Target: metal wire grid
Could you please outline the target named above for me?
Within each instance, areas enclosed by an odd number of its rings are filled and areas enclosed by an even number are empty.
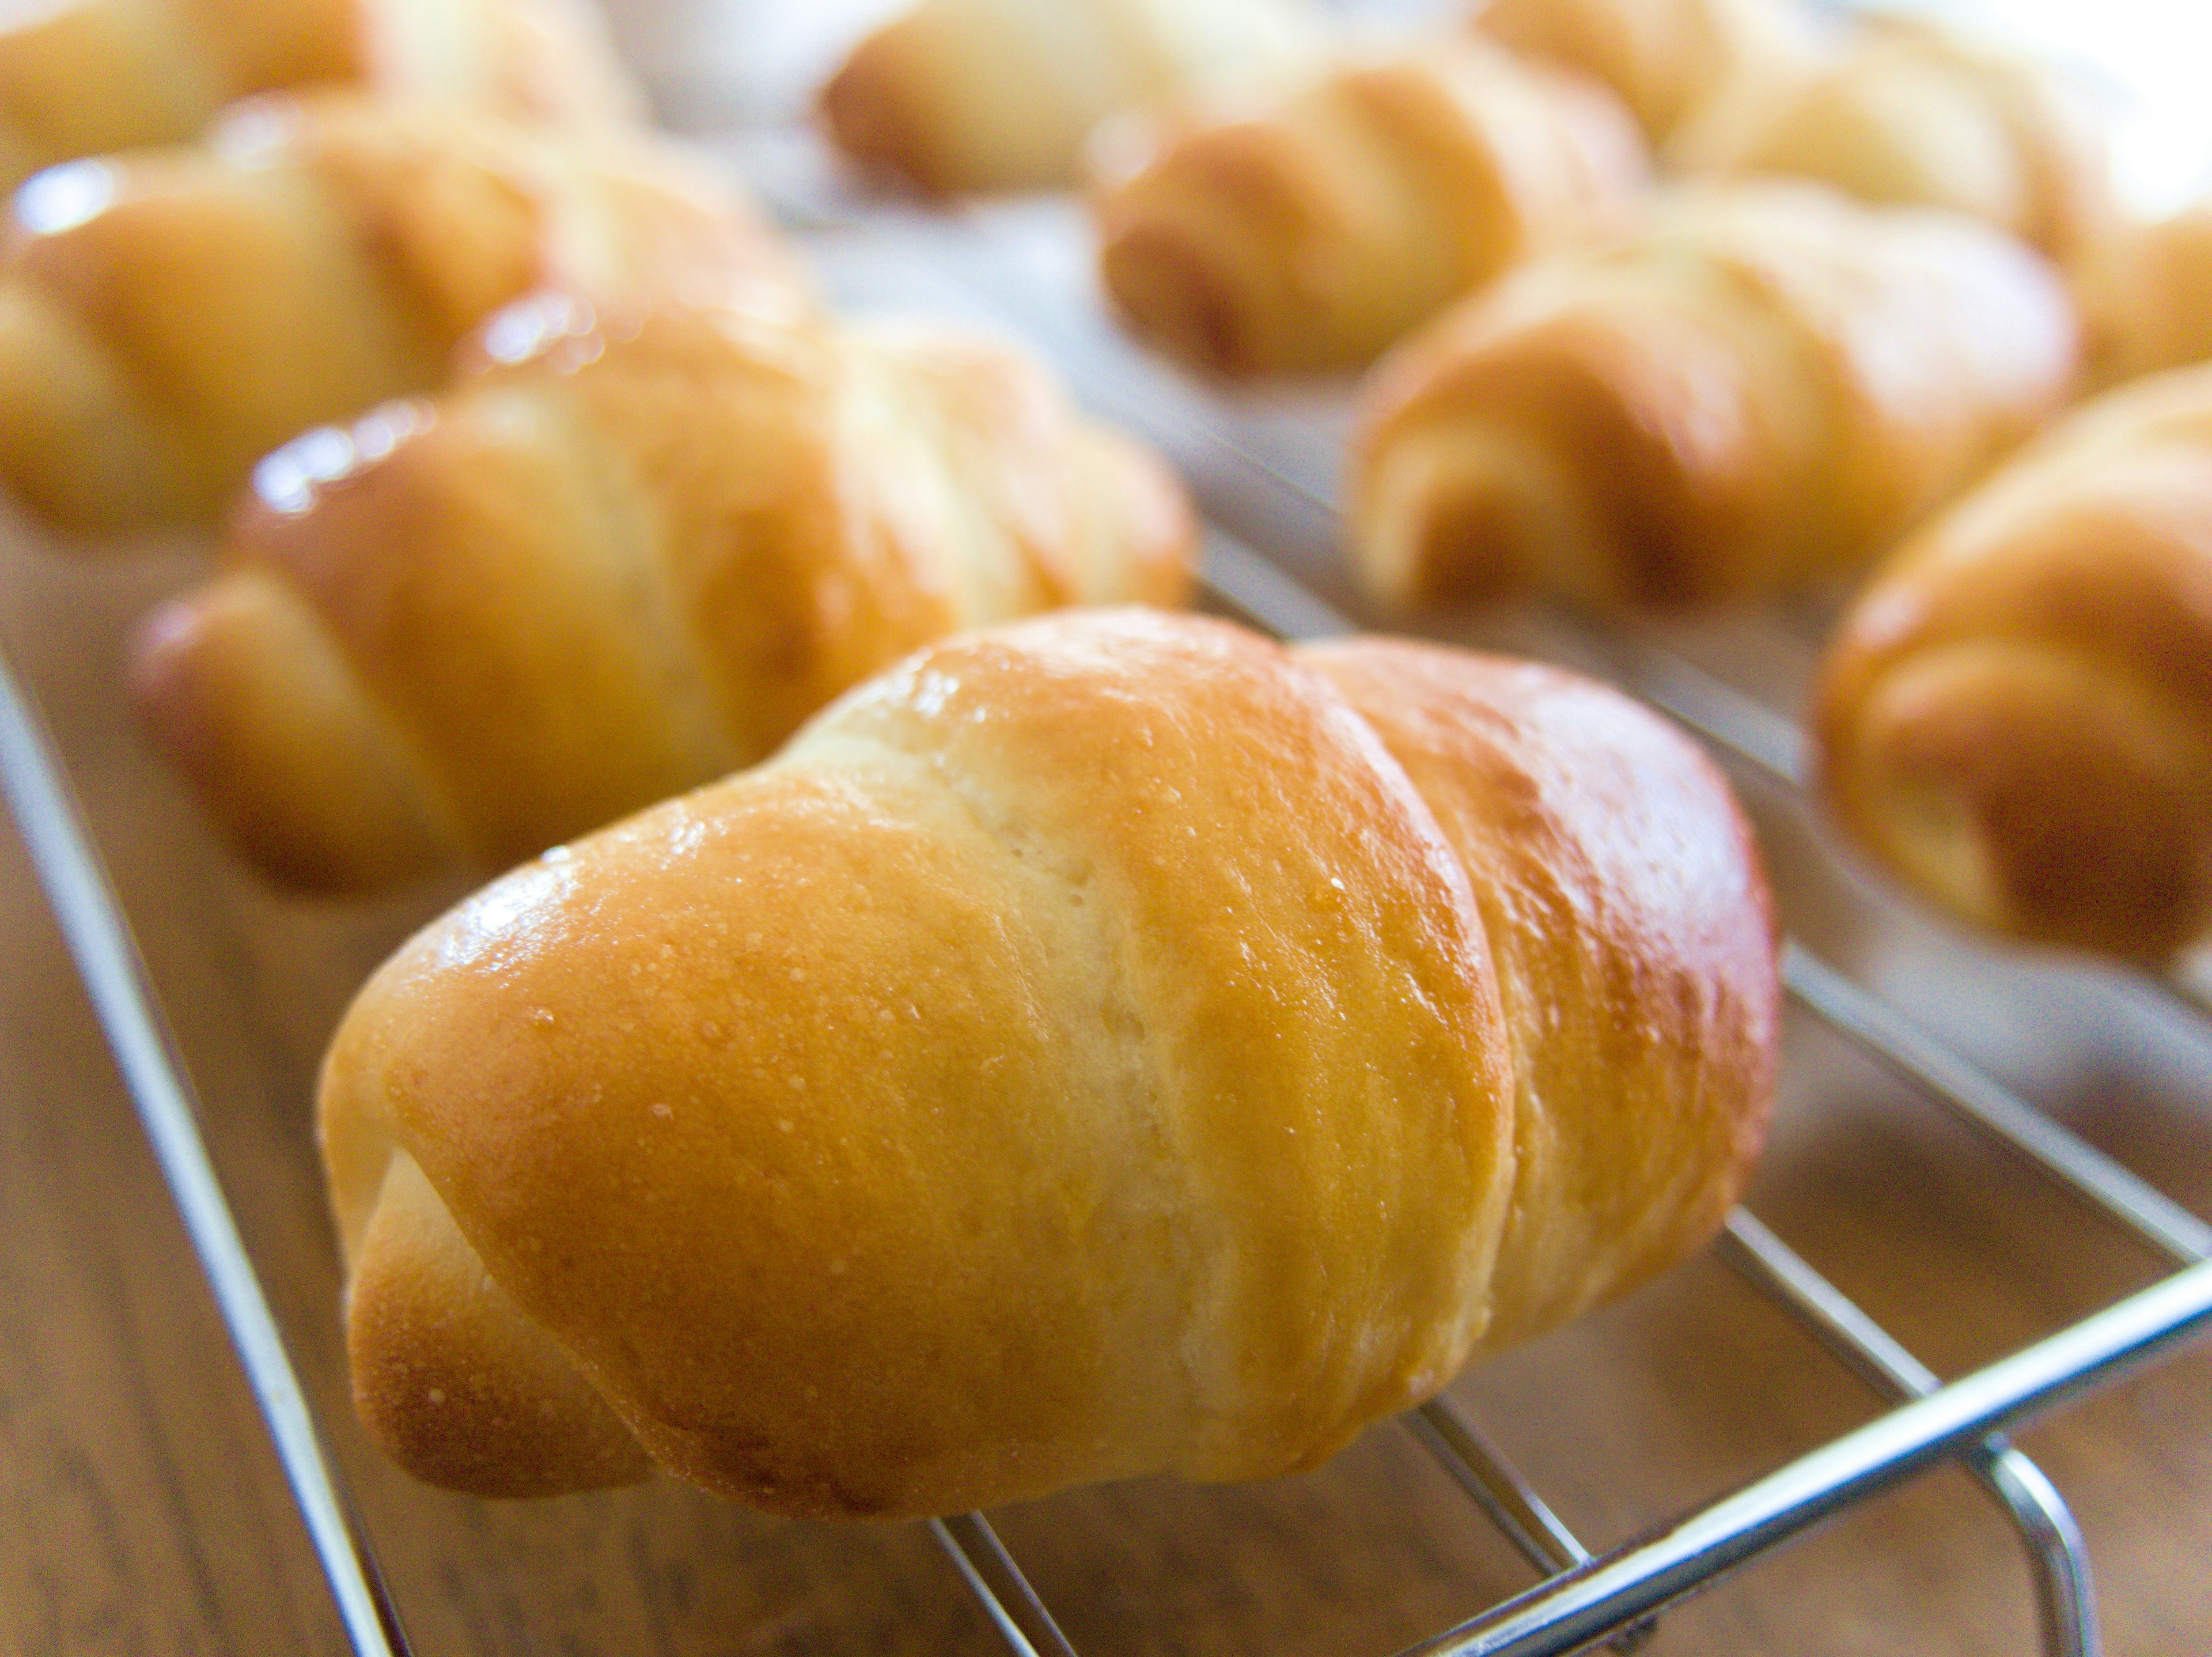
[[[2002,1435],[2026,1419],[2126,1376],[2212,1331],[2212,1228],[2046,1117],[1794,942],[1784,951],[1784,983],[1799,1004],[1948,1111],[2090,1206],[2178,1270],[2160,1282],[1980,1372],[1946,1385],[1747,1211],[1730,1216],[1720,1257],[1898,1408],[1746,1486],[1595,1558],[1459,1407],[1439,1398],[1404,1418],[1415,1437],[1543,1579],[1531,1590],[1401,1654],[1401,1657],[1554,1657],[1604,1643],[1631,1650],[1650,1633],[1653,1616],[1751,1559],[1947,1460],[1962,1462],[2017,1529],[2034,1580],[2046,1657],[2094,1657],[2100,1650],[2093,1589],[2077,1526],[2051,1483]],[[47,740],[3,659],[0,659],[0,781],[225,1319],[352,1643],[360,1657],[405,1657],[410,1648],[368,1538],[331,1465],[198,1129],[192,1093],[116,901]],[[1792,726],[1676,657],[1644,650],[1630,686],[1725,752],[1792,784],[1802,775],[1802,740]],[[1212,427],[1146,399],[1011,285],[969,275],[955,280],[1044,337],[1090,401],[1141,407],[1137,423],[1218,452],[1311,511],[1328,504]],[[1016,1657],[1077,1657],[1046,1605],[982,1514],[932,1521],[933,1532]],[[1216,532],[1208,541],[1207,584],[1219,603],[1280,637],[1314,637],[1354,631],[1349,620],[1234,538]],[[794,215],[817,224],[846,222],[815,204]]]

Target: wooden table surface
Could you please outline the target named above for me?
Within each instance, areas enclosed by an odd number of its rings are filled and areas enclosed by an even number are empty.
[[[370,1452],[346,1415],[335,1311],[337,1277],[307,1125],[319,1047],[358,978],[450,892],[355,914],[273,901],[233,868],[141,746],[116,686],[130,618],[191,574],[187,556],[76,565],[21,547],[0,551],[0,633],[57,733],[199,1092],[216,1160],[319,1416],[425,1654],[995,1652],[995,1639],[922,1529],[795,1524],[755,1516],[673,1484],[529,1506],[481,1503],[417,1489]],[[212,1305],[14,832],[0,829],[0,1649],[33,1656],[342,1651],[337,1621]],[[1000,1514],[1000,1527],[1082,1653],[1387,1654],[1525,1586],[1528,1572],[1395,1423],[1315,1474],[1251,1488],[1200,1489],[1160,1481],[1073,1495]],[[1750,1205],[1942,1374],[1966,1371],[2150,1281],[2154,1263],[1806,1021],[1793,1026],[1777,1136]],[[1773,1308],[1708,1258],[1692,1263],[1628,1301],[1468,1377],[1455,1392],[1588,1543],[1601,1549],[1869,1418],[1875,1402]],[[2005,1069],[2040,1101],[2201,1211],[2212,1206],[2212,1046],[2124,981],[2019,967],[1883,907],[1817,845],[1795,801],[1747,777],[1793,928]],[[1668,1617],[1655,1654],[1990,1654],[2033,1650],[2033,1605],[2014,1539],[1976,1486],[1948,1472],[1856,1514]],[[2079,1407],[2024,1441],[2073,1503],[2089,1539],[2114,1657],[2175,1657],[2212,1650],[2212,1604],[2201,1567],[2212,1527],[2212,1365],[2197,1355]],[[1681,642],[1733,673],[1758,653],[1718,635]]]

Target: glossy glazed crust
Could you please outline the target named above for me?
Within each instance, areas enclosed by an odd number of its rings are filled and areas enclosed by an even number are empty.
[[[0,277],[0,478],[34,514],[65,531],[117,532],[214,521],[264,454],[308,428],[443,382],[453,346],[497,308],[547,284],[617,305],[672,294],[790,314],[808,303],[787,254],[745,204],[702,176],[684,155],[642,137],[606,131],[576,139],[431,107],[276,98],[235,107],[208,144],[86,162],[44,176],[21,195]]]
[[[197,137],[227,102],[276,90],[350,87],[386,98],[448,102],[521,119],[596,125],[633,117],[641,107],[593,14],[568,0],[76,0],[0,32],[0,183],[10,188],[44,167],[124,149],[185,142]]]
[[[1778,174],[1820,180],[1871,203],[1944,208],[1979,218],[2018,236],[2070,270],[2116,226],[2108,158],[2100,127],[2082,92],[2051,69],[2027,58],[1972,45],[1936,27],[1888,19],[1856,30],[1843,47],[1802,77],[1744,82],[1679,136],[1668,158],[1683,171],[1731,175]]]
[[[823,89],[820,108],[835,141],[851,156],[887,170],[931,195],[1069,186],[1080,180],[1085,140],[1103,119],[1119,112],[1271,81],[1313,59],[1322,49],[1322,23],[1299,0],[925,0],[864,39]]]
[[[371,890],[456,861],[492,870],[767,754],[836,693],[944,633],[1079,601],[1180,602],[1194,555],[1194,526],[1178,484],[1151,457],[1079,419],[1041,371],[1003,348],[950,337],[877,335],[666,307],[626,322],[553,298],[502,313],[483,336],[484,362],[442,399],[383,408],[345,434],[319,433],[270,458],[226,544],[224,575],[156,615],[140,637],[135,684],[154,733],[235,842],[272,877],[312,889]]]
[[[1831,806],[1858,841],[1921,892],[1968,920],[2028,940],[2157,963],[2212,935],[2212,370],[2198,368],[2140,382],[2087,405],[1900,550],[1853,610],[1826,662],[1817,707],[1822,780]]]
[[[1320,1460],[1372,1419],[1429,1396],[1474,1353],[1625,1288],[1706,1236],[1740,1185],[1764,1119],[1777,1006],[1770,922],[1755,856],[1725,788],[1660,722],[1595,689],[1516,665],[1382,643],[1291,655],[1217,622],[1110,611],[1074,613],[937,646],[841,702],[768,765],[662,807],[512,875],[416,940],[363,992],[325,1064],[321,1124],[354,1281],[351,1347],[368,1416],[394,1454],[426,1479],[475,1489],[434,1349],[388,1348],[386,1332],[437,1315],[358,1285],[427,1282],[462,1248],[561,1347],[660,1465],[708,1487],[787,1513],[938,1514],[1158,1469],[1210,1479],[1267,1476]],[[587,1410],[573,1453],[533,1438],[510,1483],[594,1483],[607,1472]],[[378,1242],[383,1209],[418,1200],[416,1163],[455,1223],[443,1241]],[[498,1379],[539,1420],[570,1409],[521,1364]],[[1591,805],[1623,815],[1608,824],[1566,820]]]
[[[1734,1205],[1764,1137],[1778,1048],[1774,920],[1755,841],[1710,761],[1676,730],[1601,685],[1551,668],[1397,642],[1364,642],[1300,651],[1373,727],[1415,783],[1468,871],[1492,952],[1514,1057],[1515,1191],[1492,1288],[1486,1350],[1532,1337],[1636,1286],[1703,1246]]]
[[[1644,177],[1643,147],[1623,109],[1600,88],[1512,59],[1493,46],[1466,38],[1441,40],[1390,56],[1346,60],[1302,91],[1252,115],[1164,125],[1150,157],[1098,197],[1104,281],[1121,312],[1140,332],[1194,364],[1229,374],[1359,367],[1443,306],[1535,253],[1589,235],[1616,220]]]
[[[1698,606],[1819,582],[1863,564],[2040,422],[2068,393],[2075,371],[2076,326],[2066,294],[2044,263],[2001,235],[1949,216],[1865,209],[1809,186],[1687,191],[1653,205],[1643,227],[1627,237],[1538,262],[1449,314],[1385,364],[1373,381],[1355,441],[1352,533],[1362,578],[1379,601],[1396,606],[1477,600],[1533,588],[1593,606]]]
[[[1492,0],[1476,13],[1476,27],[1516,52],[1578,72],[1611,88],[1632,109],[1654,147],[1664,145],[1684,123],[1737,83],[1801,76],[1814,49],[1808,17],[1793,0]]]

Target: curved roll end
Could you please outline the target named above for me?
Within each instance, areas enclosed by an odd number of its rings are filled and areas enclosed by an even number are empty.
[[[185,468],[141,411],[110,358],[71,316],[18,279],[0,280],[0,482],[21,505],[48,526],[74,535],[110,535],[204,520]]]
[[[185,777],[226,837],[270,878],[295,889],[323,892],[361,891],[425,876],[459,856],[398,747],[322,626],[300,600],[270,574],[247,570],[232,575],[156,611],[142,626],[134,643],[130,677],[134,698],[155,744]]]
[[[1826,664],[1815,708],[1820,776],[1828,804],[1856,839],[1923,895],[1968,921],[2030,941],[2157,965],[2212,935],[2212,613],[2204,602],[2212,553],[2212,370],[2162,375],[2088,404],[1896,553],[1846,620]]]
[[[1108,204],[1101,258],[1103,283],[1117,307],[1142,331],[1181,361],[1223,375],[1251,374],[1279,365],[1291,346],[1267,325],[1271,309],[1265,296],[1265,262],[1238,249],[1232,224],[1206,228],[1122,201]]]
[[[491,1277],[411,1157],[394,1152],[349,1264],[346,1335],[357,1412],[382,1447],[412,1474],[441,1488],[486,1496],[544,1496],[641,1482],[653,1465],[628,1430],[550,1337],[525,1317]]]
[[[1408,436],[1378,453],[1362,478],[1354,522],[1357,569],[1370,598],[1389,611],[1401,612],[1439,605],[1485,602],[1540,583],[1572,585],[1595,599],[1606,585],[1599,554],[1607,535],[1587,511],[1570,469],[1539,436],[1503,426],[1496,429],[1446,428]]]
[[[897,174],[917,188],[933,195],[947,195],[960,187],[955,166],[943,150],[924,111],[916,108],[901,67],[900,39],[913,28],[911,20],[900,20],[862,40],[821,90],[818,101],[819,115],[838,147],[854,160]]]
[[[2027,941],[2158,964],[2212,933],[2212,832],[2203,803],[2212,795],[2212,728],[2099,664],[2028,640],[1966,639],[1871,670],[1850,637],[1828,679],[1820,717],[1822,789],[1853,836],[1923,893],[1969,922]]]
[[[1467,39],[1425,52],[1355,56],[1239,118],[1163,124],[1116,168],[1098,202],[1103,283],[1133,326],[1188,362],[1222,374],[1329,371],[1360,369],[1438,310],[1534,253],[1576,241],[1613,222],[1645,177],[1645,155],[1632,121],[1601,88],[1515,63],[1496,48]]]
[[[541,1496],[640,1482],[652,1466],[633,1437],[553,1337],[529,1319],[495,1282],[414,1158],[397,1144],[389,1116],[388,1029],[398,1015],[388,969],[364,993],[326,1059],[319,1089],[318,1131],[346,1266],[346,1333],[357,1414],[380,1445],[413,1475],[441,1488],[488,1496]]]
[[[1261,115],[1167,133],[1148,162],[1106,191],[1098,201],[1103,282],[1130,325],[1184,362],[1218,374],[1299,373],[1360,369],[1466,283],[1460,256],[1424,217],[1419,195],[1387,170],[1389,158],[1356,171],[1333,146],[1347,80],[1342,76]]]
[[[1387,367],[1356,440],[1352,536],[1363,581],[1376,600],[1397,608],[1488,600],[1540,589],[1592,608],[1686,607],[1729,602],[1785,584],[1794,573],[1765,535],[1788,429],[1771,417],[1738,344],[1695,303],[1644,304],[1631,311],[1561,302],[1557,314],[1523,320],[1528,300],[1577,293],[1577,271],[1544,266],[1451,314]]]
[[[919,6],[865,39],[823,88],[819,110],[838,146],[858,161],[883,168],[932,196],[1064,186],[1076,181],[1081,143],[1091,124],[1104,113],[1046,71],[1025,32],[1020,7],[945,3]]]

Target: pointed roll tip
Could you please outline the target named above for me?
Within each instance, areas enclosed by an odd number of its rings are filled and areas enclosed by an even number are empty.
[[[300,895],[346,896],[428,877],[458,856],[339,654],[306,604],[268,572],[246,569],[166,603],[142,623],[129,648],[129,692],[149,740],[193,793],[222,838],[273,884]]]
[[[346,1331],[357,1414],[380,1447],[412,1475],[441,1489],[489,1497],[542,1497],[635,1483],[650,1477],[653,1464],[619,1419],[575,1368],[554,1338],[524,1316],[491,1276],[413,1159],[393,1152],[349,1275]]]
[[[1849,686],[1832,678],[1820,713],[1821,789],[1832,811],[1863,845],[1926,899],[1972,925],[2030,943],[2094,952],[2156,967],[2212,933],[2212,836],[2206,832],[2202,802],[2212,790],[2212,758],[2197,722],[2122,674],[2028,644],[1972,638],[1894,661]]]
[[[947,112],[933,109],[925,91],[933,44],[927,20],[913,11],[884,25],[860,42],[817,94],[817,116],[840,150],[861,165],[892,176],[923,195],[942,200],[968,191],[1000,186],[984,161],[960,155],[957,122],[947,126]]]
[[[1231,270],[1230,259],[1200,236],[1164,218],[1133,214],[1109,216],[1102,256],[1102,275],[1109,296],[1130,323],[1180,360],[1215,375],[1249,375],[1273,366],[1277,350],[1259,335],[1254,302]]]
[[[178,468],[114,367],[73,317],[35,290],[13,265],[0,266],[0,488],[34,521],[74,540],[94,544],[161,529],[204,528],[213,515],[179,485]]]

